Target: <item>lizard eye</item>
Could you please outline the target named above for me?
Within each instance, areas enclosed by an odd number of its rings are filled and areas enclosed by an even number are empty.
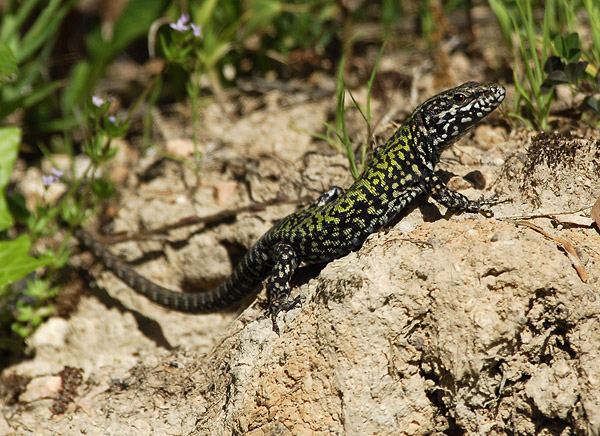
[[[453,99],[455,103],[460,104],[464,103],[466,101],[466,97],[464,94],[460,93],[457,93],[453,95]]]

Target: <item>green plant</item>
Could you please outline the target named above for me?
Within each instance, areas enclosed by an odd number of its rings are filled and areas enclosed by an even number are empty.
[[[29,109],[48,98],[59,89],[60,85],[58,81],[45,81],[43,75],[55,44],[59,28],[66,15],[76,5],[76,0],[50,0],[40,13],[34,18],[35,13],[42,2],[38,0],[26,0],[20,6],[4,11],[0,19],[0,73],[4,75],[0,83],[0,121],[18,109]],[[33,19],[33,23],[28,22]]]
[[[542,92],[542,87],[545,77],[543,66],[546,62],[550,47],[550,35],[549,31],[550,9],[546,7],[542,24],[541,47],[538,54],[538,33],[533,15],[531,1],[525,0],[516,0],[518,14],[511,10],[509,14],[518,42],[518,49],[523,63],[518,63],[519,56],[515,57],[513,72],[516,90],[514,116],[529,124],[529,118],[525,118],[518,115],[521,102],[524,102],[526,108],[531,117],[535,127],[545,131],[549,126],[548,121],[551,103],[555,95],[554,90],[547,92]],[[519,71],[521,66],[527,79],[528,87],[523,86]]]
[[[325,135],[314,135],[314,136],[327,141],[335,148],[344,151],[348,159],[351,173],[356,180],[360,174],[356,160],[356,154],[352,146],[346,123],[346,114],[348,110],[353,108],[358,110],[366,124],[367,134],[360,148],[361,161],[360,166],[364,168],[366,157],[367,147],[372,138],[371,107],[371,92],[374,81],[385,46],[385,41],[380,50],[367,85],[367,93],[365,107],[363,108],[357,101],[351,91],[347,86],[343,77],[343,73],[347,54],[347,48],[344,52],[338,66],[338,71],[336,85],[336,112],[335,125],[324,122],[327,130]],[[348,93],[352,101],[352,106],[346,106],[346,93]]]
[[[345,23],[340,26],[332,26],[342,15],[353,12],[358,15],[360,11],[349,11],[343,2],[334,2],[323,0],[284,1],[279,0],[250,0],[248,4],[248,8],[244,13],[245,24],[243,28],[244,39],[254,35],[260,35],[261,41],[260,48],[255,60],[258,64],[269,65],[269,51],[273,51],[285,57],[294,50],[311,49],[319,51],[324,49],[344,27]]]
[[[52,256],[31,257],[29,253],[31,249],[31,241],[29,235],[23,235],[11,240],[0,241],[0,321],[8,319],[7,324],[18,334],[24,333],[21,323],[37,322],[42,315],[40,311],[35,311],[36,321],[27,315],[35,315],[32,311],[28,312],[24,307],[24,299],[19,303],[19,307],[9,304],[16,296],[10,285],[26,276],[38,268],[49,265],[54,260]],[[21,138],[20,129],[13,127],[2,127],[0,131],[0,234],[5,234],[8,229],[13,226],[14,222],[5,193],[11,172],[15,162]],[[0,347],[7,347],[12,346],[13,342],[5,338],[0,343]],[[36,304],[40,303],[39,309],[44,307],[44,303],[37,300]]]
[[[533,6],[538,3],[531,0],[517,0],[510,4],[501,0],[490,0],[490,6],[497,18],[505,43],[514,51],[513,72],[516,92],[514,110],[510,115],[520,120],[530,127],[545,130],[549,128],[548,119],[553,101],[556,97],[555,86],[566,83],[572,84],[574,92],[587,92],[583,107],[597,113],[598,101],[588,83],[582,80],[586,74],[593,83],[597,93],[600,89],[597,73],[600,53],[600,7],[596,1],[586,0],[582,2],[588,13],[593,40],[589,50],[584,50],[580,47],[579,36],[573,31],[578,27],[575,5],[565,0],[549,0],[545,3],[543,19],[541,25],[537,26]],[[571,33],[565,37],[560,35],[565,27],[571,29]],[[552,57],[552,48],[557,55]],[[582,61],[582,57],[589,59]],[[590,61],[596,64],[590,65]]]
[[[74,68],[60,99],[65,115],[68,108],[86,127],[87,136],[82,143],[82,148],[91,160],[80,178],[75,178],[73,169],[63,178],[63,173],[55,170],[44,178],[44,184],[49,185],[60,179],[68,184],[68,190],[55,205],[41,201],[33,211],[28,210],[21,195],[13,193],[6,198],[5,191],[21,143],[21,130],[15,127],[0,129],[0,278],[0,329],[5,337],[10,330],[17,338],[6,337],[0,346],[11,346],[30,335],[43,319],[52,313],[55,291],[51,284],[54,272],[64,266],[69,255],[67,235],[59,247],[36,257],[30,254],[39,239],[54,234],[60,225],[59,221],[66,222],[71,228],[77,226],[88,217],[101,201],[112,194],[113,185],[100,177],[98,169],[115,156],[116,149],[112,144],[113,139],[124,135],[129,127],[129,120],[110,113],[111,99],[97,96],[89,97],[92,88],[110,59],[149,26],[148,18],[154,18],[164,1],[152,0],[150,4],[133,0],[117,22],[111,44],[103,44],[99,38],[99,27],[91,29],[87,43],[93,59],[80,61]],[[23,9],[4,16],[2,36],[12,36],[5,32],[10,26],[17,37],[0,41],[0,81],[2,85],[2,115],[36,106],[60,88],[58,82],[41,83],[40,87],[28,96],[22,91],[28,85],[35,84],[38,77],[31,71],[42,68],[42,63],[48,60],[52,47],[52,40],[63,17],[73,2],[51,1],[22,40],[18,38],[19,28],[39,4],[37,0],[27,0]],[[168,65],[174,65],[189,71],[194,80],[188,82],[187,88],[195,107],[200,90],[200,75],[206,75],[216,80],[218,64],[233,46],[232,41],[238,31],[239,20],[224,30],[218,28],[213,18],[220,13],[216,1],[210,0],[194,11],[199,24],[191,24],[185,15],[169,27],[168,36],[160,35],[161,48]],[[160,73],[141,95],[139,102],[147,95],[155,97],[162,78]],[[43,266],[47,270],[34,280],[27,279],[28,275]],[[32,56],[31,65],[20,64],[28,55]],[[145,12],[142,16],[131,13],[142,6]],[[54,126],[69,127],[69,123],[55,121]],[[42,150],[50,157],[49,151],[42,145]],[[44,53],[37,53],[34,49],[40,47]],[[30,35],[41,35],[39,40]]]
[[[34,256],[30,255],[34,245],[40,238],[52,235],[58,230],[60,220],[72,227],[79,225],[100,202],[112,194],[112,184],[98,176],[98,168],[114,156],[117,150],[112,145],[112,139],[124,135],[129,126],[128,121],[109,114],[110,100],[95,96],[87,106],[86,119],[91,136],[83,144],[90,161],[81,178],[75,178],[71,172],[69,188],[56,204],[39,202],[34,212],[27,210],[23,197],[18,194],[4,195],[21,141],[21,130],[15,127],[0,127],[0,331],[5,338],[0,343],[0,348],[18,348],[20,341],[27,338],[44,319],[54,312],[52,301],[56,294],[56,289],[51,285],[54,272],[65,265],[69,255],[68,236],[63,239],[59,247],[53,250],[46,248],[43,255]],[[44,178],[44,185],[48,186],[63,178],[62,171],[54,170]],[[32,272],[44,266],[47,272],[39,276],[29,277]],[[10,237],[21,230],[26,227],[26,232],[17,237]],[[15,337],[6,336],[11,331]]]
[[[76,122],[82,122],[80,115],[90,98],[98,81],[102,76],[108,64],[136,40],[146,35],[151,24],[163,14],[169,3],[167,0],[130,0],[114,25],[111,37],[108,41],[103,33],[100,21],[92,21],[85,35],[84,43],[89,56],[84,59],[80,59],[71,69],[65,87],[60,96],[60,108],[64,117],[69,117]],[[53,126],[60,127],[54,121]]]
[[[211,0],[204,3],[195,15],[197,19],[191,21],[190,15],[182,13],[175,23],[170,23],[168,33],[160,33],[159,38],[161,53],[167,62],[167,74],[169,66],[176,66],[184,70],[188,75],[185,87],[192,109],[192,117],[195,169],[198,174],[201,157],[197,137],[199,121],[199,100],[202,87],[202,79],[207,76],[216,96],[221,98],[221,88],[218,68],[223,59],[232,48],[237,25],[233,25],[223,32],[216,30],[212,18],[216,12],[217,1]]]
[[[592,39],[592,47],[588,50],[584,50],[583,54],[591,64],[595,67],[595,71],[590,72],[594,75],[598,75],[600,67],[600,3],[596,0],[583,0],[584,7],[586,8],[590,23],[590,27]],[[575,31],[574,28],[570,28],[571,33]]]
[[[320,0],[312,0],[295,3],[278,0],[251,0],[245,5],[234,2],[219,2],[215,0],[209,0],[198,4],[191,4],[189,15],[185,13],[181,14],[174,23],[162,27],[157,32],[158,52],[166,61],[165,76],[183,71],[185,76],[185,91],[191,103],[194,146],[195,169],[198,173],[201,156],[197,140],[197,134],[199,123],[199,100],[207,79],[213,94],[222,102],[222,85],[224,81],[231,80],[239,73],[241,60],[260,64],[264,61],[266,52],[271,51],[284,55],[299,47],[308,47],[315,43],[324,45],[335,31],[324,25],[333,19],[339,11],[339,7],[333,3]],[[258,36],[262,39],[258,49],[254,52],[245,49],[245,39]],[[270,33],[274,33],[277,38],[271,38]]]
[[[548,74],[542,86],[542,92],[549,92],[555,86],[563,84],[570,84],[574,93],[587,94],[582,103],[582,108],[589,110],[600,116],[600,101],[595,97],[593,90],[600,91],[600,79],[596,73],[596,77],[591,77],[593,85],[589,82],[584,80],[589,62],[580,60],[582,56],[579,40],[579,35],[576,33],[571,33],[565,37],[558,35],[554,40],[554,47],[559,56],[550,56],[547,60],[543,70]]]
[[[43,146],[58,144],[60,151],[72,153],[71,132],[85,123],[83,111],[107,65],[116,55],[122,52],[135,40],[146,34],[148,27],[164,10],[168,4],[168,0],[131,0],[115,23],[110,42],[102,34],[100,21],[90,17],[85,31],[80,35],[89,57],[78,59],[70,69],[55,68],[59,60],[56,51],[57,42],[64,27],[64,20],[78,2],[77,0],[26,0],[7,2],[0,16],[0,76],[0,123],[16,111],[21,111],[20,119],[26,120],[22,127],[28,139],[34,138]],[[62,133],[62,140],[58,141],[58,136],[47,136],[56,132]]]
[[[10,329],[21,339],[25,339],[31,335],[43,321],[53,314],[55,308],[52,302],[57,293],[57,288],[51,286],[49,281],[36,278],[26,282],[26,288],[19,292],[15,292],[10,307],[13,318],[10,324]]]

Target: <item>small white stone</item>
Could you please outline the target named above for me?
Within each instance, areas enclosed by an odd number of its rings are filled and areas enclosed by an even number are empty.
[[[29,345],[36,349],[45,346],[57,348],[61,348],[65,346],[68,329],[68,323],[65,319],[57,317],[52,317],[40,326],[30,339],[29,341]]]
[[[34,379],[30,381],[25,392],[19,396],[19,401],[24,402],[30,402],[45,398],[56,398],[59,394],[62,388],[62,378],[59,376],[42,376]]]
[[[165,148],[167,153],[175,156],[182,157],[187,157],[193,155],[194,151],[194,143],[192,140],[183,138],[171,138],[166,141]]]

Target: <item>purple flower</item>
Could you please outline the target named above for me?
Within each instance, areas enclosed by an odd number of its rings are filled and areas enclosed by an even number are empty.
[[[183,32],[184,31],[189,30],[189,28],[188,24],[190,19],[190,15],[183,13],[179,18],[176,23],[171,23],[170,26],[173,29],[179,32]]]
[[[63,172],[57,169],[53,168],[52,168],[50,172],[52,176],[53,176],[57,179],[60,179],[64,174]]]
[[[109,117],[108,115],[108,119],[111,123],[115,124],[117,120],[116,116],[112,115],[110,115]]]
[[[203,38],[202,30],[202,26],[201,25],[197,25],[192,23],[191,26],[191,27],[193,31],[193,35],[198,38]]]
[[[42,178],[44,186],[48,187],[60,180],[60,179],[64,174],[63,172],[57,169],[53,168],[52,168],[50,172],[50,175],[42,175]]]
[[[42,175],[43,183],[44,186],[48,187],[52,185],[56,180],[54,176],[50,175]]]
[[[92,101],[93,105],[97,107],[101,107],[105,102],[105,100],[98,96],[94,95],[92,97]]]

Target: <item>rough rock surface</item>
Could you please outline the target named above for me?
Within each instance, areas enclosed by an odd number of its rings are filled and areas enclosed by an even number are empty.
[[[546,427],[598,433],[600,416],[599,389],[600,364],[591,362],[600,349],[592,344],[598,331],[600,308],[596,286],[581,283],[567,258],[552,242],[530,230],[488,220],[470,219],[459,222],[445,221],[424,224],[408,235],[396,230],[372,236],[360,251],[330,263],[315,279],[297,289],[308,298],[304,308],[289,313],[286,330],[280,339],[269,331],[269,320],[252,321],[208,355],[208,372],[218,376],[200,390],[210,403],[220,404],[199,417],[201,434],[217,427],[216,434],[425,434],[459,428],[473,434],[499,434],[522,427],[525,434],[535,434]],[[538,413],[543,418],[536,422],[530,419]]]

